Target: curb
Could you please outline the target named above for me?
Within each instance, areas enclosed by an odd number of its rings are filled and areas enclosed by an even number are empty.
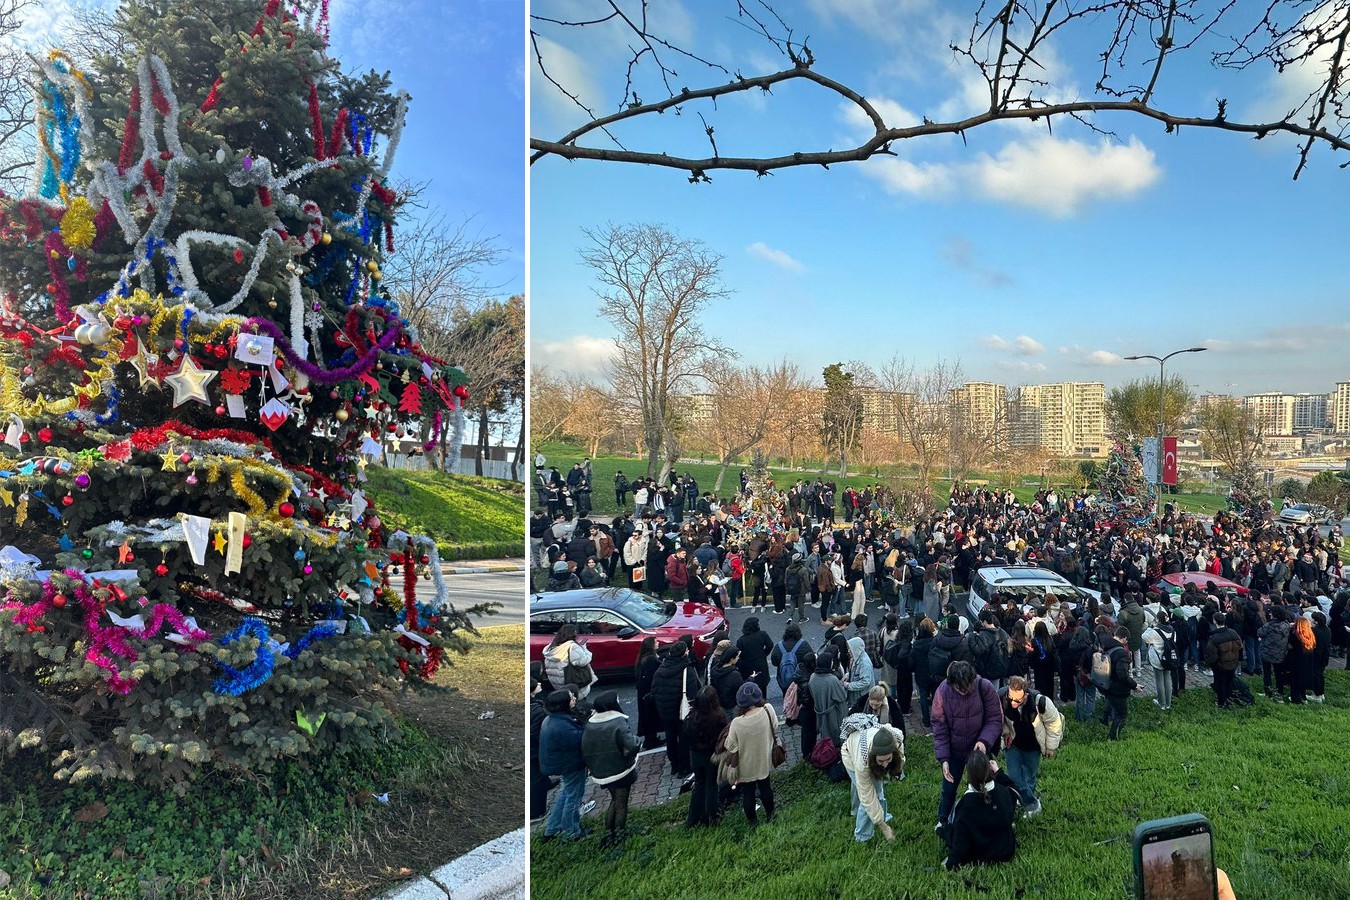
[[[526,571],[527,567],[523,564],[507,564],[503,565],[475,566],[442,566],[442,575],[478,574],[487,573],[509,573]]]
[[[499,900],[514,900],[525,897],[525,832],[522,828],[486,843],[435,870],[384,895],[381,900]]]

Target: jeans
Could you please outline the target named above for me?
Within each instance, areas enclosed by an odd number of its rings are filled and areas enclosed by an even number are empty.
[[[1243,672],[1248,675],[1252,675],[1260,670],[1260,664],[1258,660],[1258,638],[1255,636],[1243,636],[1244,655]]]
[[[1004,752],[1008,776],[1014,783],[1022,797],[1023,805],[1028,805],[1039,799],[1036,788],[1042,754],[1039,750],[1025,750],[1015,746],[1007,748]]]
[[[1094,714],[1097,695],[1097,689],[1094,684],[1090,683],[1086,685],[1078,685],[1075,700],[1075,714],[1077,721],[1084,722],[1089,721]]]
[[[582,768],[565,774],[561,777],[561,784],[554,799],[554,804],[549,812],[544,831],[545,836],[560,835],[567,838],[579,838],[583,835],[580,823],[579,809],[585,786],[586,770]]]
[[[940,773],[941,783],[941,792],[938,813],[938,821],[944,824],[948,823],[952,815],[956,801],[958,789],[962,780],[967,760],[966,756],[954,757],[949,762],[948,767],[953,780],[949,782]]]
[[[870,601],[873,591],[874,575],[864,573],[863,578],[865,592]]]
[[[1104,723],[1109,721],[1109,728],[1108,737],[1112,740],[1118,739],[1127,717],[1128,709],[1128,695],[1122,696],[1107,695],[1105,695],[1107,708]]]
[[[871,777],[870,773],[850,772],[851,786],[851,812],[855,818],[854,836],[856,841],[863,842],[869,841],[875,833],[875,825],[872,821],[866,809],[860,802],[857,789],[857,778],[862,777]],[[884,782],[877,781],[875,787],[884,815],[884,821],[889,822],[894,818],[889,814]]]
[[[1165,709],[1171,706],[1173,692],[1172,677],[1171,673],[1165,668],[1151,666],[1155,685],[1155,698],[1159,706]]]

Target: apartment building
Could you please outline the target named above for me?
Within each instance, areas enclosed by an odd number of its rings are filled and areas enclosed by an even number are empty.
[[[1245,408],[1250,411],[1258,427],[1262,433],[1270,435],[1289,435],[1293,433],[1294,421],[1295,396],[1279,392],[1265,392],[1257,394],[1245,396],[1242,401]]]
[[[1330,397],[1328,415],[1333,433],[1342,434],[1350,434],[1350,381],[1344,381],[1336,383],[1336,389]]]
[[[1109,449],[1106,434],[1105,405],[1105,385],[1100,382],[1067,382],[1044,385],[1024,386],[1019,388],[1012,418],[1012,441],[1014,446],[1038,447],[1053,455],[1060,456],[1080,455],[1093,456],[1105,455]]]

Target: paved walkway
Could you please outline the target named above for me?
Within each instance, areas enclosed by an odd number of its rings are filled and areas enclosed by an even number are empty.
[[[630,795],[630,807],[639,808],[662,804],[678,797],[682,779],[677,779],[671,775],[664,748],[640,753],[636,780]],[[906,754],[932,753],[931,738],[922,725],[915,695],[911,714],[906,717]],[[800,727],[785,727],[780,731],[789,755],[780,772],[790,769],[802,760]],[[588,814],[603,812],[608,804],[608,792],[588,780],[583,803],[596,802]],[[1186,690],[1209,690],[1213,677],[1200,671],[1187,670],[1186,675]],[[1144,686],[1144,692],[1134,695],[1132,703],[1148,702],[1155,694],[1151,669],[1137,679]],[[1260,675],[1246,678],[1248,686],[1258,695],[1261,691]],[[1070,716],[1074,715],[1073,704],[1057,703],[1058,707]],[[781,697],[772,702],[781,715]],[[1103,707],[1099,698],[1097,709],[1099,715]]]
[[[442,563],[441,570],[443,575],[519,572],[527,570],[526,560],[522,557],[518,558],[483,560],[464,560]]]

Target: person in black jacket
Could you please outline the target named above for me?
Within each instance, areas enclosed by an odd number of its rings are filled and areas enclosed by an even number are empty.
[[[767,692],[769,680],[769,655],[773,648],[774,643],[768,634],[761,630],[758,616],[749,616],[743,624],[743,633],[737,641],[736,647],[740,654],[739,669],[745,680],[752,681],[758,685],[762,693]]]
[[[1101,723],[1110,726],[1108,736],[1110,740],[1118,740],[1128,715],[1128,699],[1132,691],[1143,690],[1131,675],[1132,655],[1125,645],[1131,635],[1127,626],[1118,626],[1113,637],[1105,636],[1101,638],[1100,645],[1110,658],[1110,678],[1108,687],[1103,691],[1106,703]]]
[[[558,782],[554,779],[541,773],[539,765],[540,731],[547,714],[544,699],[546,695],[544,687],[546,682],[541,661],[531,662],[530,740],[530,764],[531,768],[530,789],[530,821],[542,818],[546,811],[548,793]]]
[[[625,837],[630,791],[636,780],[637,757],[639,742],[628,727],[627,716],[622,712],[616,691],[605,691],[594,699],[591,715],[584,727],[581,744],[582,754],[593,781],[610,793],[610,801],[606,814],[607,837],[602,841],[602,847],[614,846],[622,843]]]
[[[727,643],[715,667],[709,672],[709,682],[716,692],[728,719],[734,717],[737,706],[736,694],[745,680],[737,666],[741,654],[736,647]]]
[[[701,689],[692,704],[690,713],[684,723],[684,734],[694,776],[686,827],[714,824],[720,818],[721,807],[717,774],[718,766],[713,757],[721,735],[728,722],[716,690],[710,685]]]
[[[1013,824],[1021,798],[1009,777],[999,769],[997,762],[976,749],[970,753],[966,763],[967,791],[956,804],[953,821],[940,832],[950,850],[943,864],[951,871],[971,862],[1001,862],[1011,860],[1015,855],[1017,847]]]
[[[904,717],[895,698],[891,696],[888,687],[882,683],[871,688],[869,692],[858,699],[850,710],[851,714],[865,713],[875,715],[881,723],[890,725],[899,730],[902,734],[906,733]]]
[[[929,657],[935,634],[935,626],[931,619],[923,618],[919,622],[911,651],[914,679],[918,694],[921,722],[925,729],[931,729],[931,704],[934,691],[943,678],[933,679],[929,667]]]
[[[797,695],[799,706],[799,712],[796,724],[800,727],[801,737],[801,754],[804,759],[808,759],[818,740],[818,728],[814,699],[809,687],[810,680],[816,669],[817,655],[808,648],[801,651],[798,660],[798,668],[792,682],[797,685]]]
[[[1327,624],[1327,617],[1320,611],[1314,611],[1312,615],[1312,629],[1315,637],[1316,647],[1314,654],[1314,664],[1311,688],[1314,702],[1324,703],[1325,683],[1325,671],[1330,661],[1331,634]]]
[[[656,639],[652,636],[648,636],[643,639],[635,668],[637,687],[638,713],[638,735],[642,738],[644,751],[661,747],[660,735],[662,722],[654,704],[652,692],[652,681],[661,660],[656,651]]]
[[[688,751],[683,745],[680,712],[682,695],[691,701],[703,686],[695,667],[691,663],[688,645],[682,641],[677,641],[669,647],[653,677],[652,686],[653,702],[662,721],[667,743],[667,754],[672,773],[678,776],[685,776],[691,773]]]

